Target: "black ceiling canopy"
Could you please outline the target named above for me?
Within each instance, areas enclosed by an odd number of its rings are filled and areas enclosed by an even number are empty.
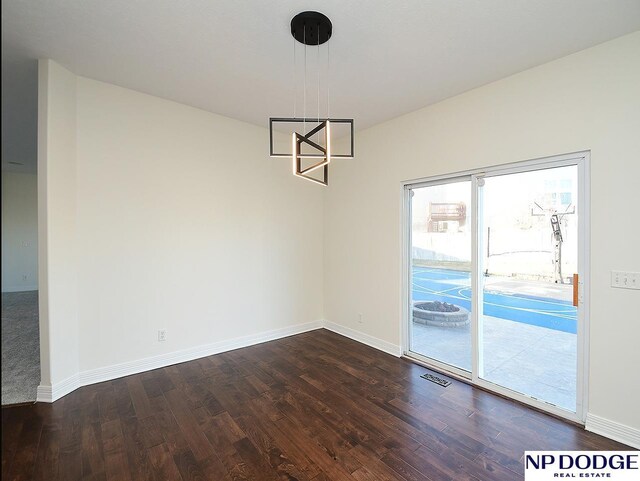
[[[332,32],[332,23],[328,17],[321,13],[313,11],[307,11],[298,14],[291,20],[291,33],[296,40],[307,45],[320,45],[326,42],[331,38]]]

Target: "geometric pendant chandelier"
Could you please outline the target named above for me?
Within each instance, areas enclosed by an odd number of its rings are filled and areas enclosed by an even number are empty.
[[[270,146],[270,157],[287,158],[292,162],[292,171],[295,176],[322,185],[328,185],[329,166],[332,160],[340,158],[354,158],[354,134],[353,119],[329,118],[329,90],[328,86],[329,54],[328,41],[333,34],[331,21],[324,15],[318,12],[306,11],[295,16],[291,22],[291,33],[294,39],[294,85],[296,78],[296,45],[300,42],[303,46],[304,69],[302,117],[296,117],[297,103],[297,84],[293,94],[294,100],[293,117],[269,118]],[[315,117],[307,116],[307,50],[315,51],[317,74],[317,113]],[[321,62],[320,46],[326,43],[326,116],[320,116],[321,105],[320,98],[321,83],[320,66]]]

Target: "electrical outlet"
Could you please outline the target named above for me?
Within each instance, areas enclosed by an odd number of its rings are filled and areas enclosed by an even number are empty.
[[[166,341],[167,337],[167,331],[164,329],[160,329],[162,330],[158,330],[158,340],[159,342]]]
[[[636,272],[612,271],[611,274],[611,287],[617,288],[632,289],[640,289],[640,273]]]
[[[358,323],[361,324],[363,323],[363,315],[364,314],[360,313],[358,315]]]

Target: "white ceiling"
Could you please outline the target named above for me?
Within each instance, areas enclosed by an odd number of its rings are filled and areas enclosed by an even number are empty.
[[[315,0],[136,0],[6,0],[2,4],[2,164],[19,159],[35,169],[36,102],[37,80],[35,59],[47,56],[78,74],[166,98],[266,127],[268,117],[292,115],[293,40],[288,30],[291,17],[302,10],[318,10],[329,16],[333,23],[330,76],[331,116],[353,118],[359,130],[509,75],[640,29],[640,0]],[[316,112],[315,51],[309,51],[309,111]]]

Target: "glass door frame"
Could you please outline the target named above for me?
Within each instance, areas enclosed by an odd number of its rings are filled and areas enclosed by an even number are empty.
[[[590,181],[589,177],[590,151],[584,151],[512,163],[402,182],[402,271],[401,346],[404,357],[468,383],[569,420],[583,424],[586,419],[588,395],[589,335],[589,296],[584,296],[590,285],[589,247]],[[484,177],[490,177],[573,165],[577,166],[579,211],[578,224],[578,275],[577,348],[576,413],[572,412],[490,382],[481,378],[480,373],[482,366],[482,331],[481,327],[482,297],[482,274],[479,268],[482,252],[482,219],[481,213],[483,198],[482,186]],[[472,372],[467,371],[410,351],[411,328],[412,272],[412,190],[418,188],[471,180],[472,243],[471,282],[472,293],[471,328]]]
[[[412,301],[411,297],[412,275],[413,268],[411,256],[413,242],[412,235],[412,189],[444,185],[459,182],[470,182],[471,194],[471,213],[475,212],[475,202],[473,198],[473,175],[465,173],[448,176],[439,176],[417,183],[402,183],[406,198],[405,207],[405,221],[408,225],[404,232],[408,242],[404,243],[406,248],[405,261],[402,266],[406,271],[406,277],[403,273],[403,277],[408,283],[407,298],[404,318],[406,322],[402,323],[407,327],[406,334],[402,336],[403,340],[402,352],[404,356],[410,357],[424,364],[428,364],[438,370],[445,371],[454,375],[458,378],[471,381],[473,373],[461,368],[426,356],[410,350],[410,342],[412,338],[413,324],[408,317],[412,311],[409,307]],[[472,242],[471,247],[471,281],[472,293],[475,292],[473,284],[473,274],[475,270],[473,250],[475,245],[473,240],[475,229],[473,222],[477,216],[473,214],[471,229]],[[475,306],[472,298],[472,311]],[[474,335],[472,323],[472,342]],[[472,366],[475,358],[472,354]],[[474,349],[472,344],[469,348]]]

